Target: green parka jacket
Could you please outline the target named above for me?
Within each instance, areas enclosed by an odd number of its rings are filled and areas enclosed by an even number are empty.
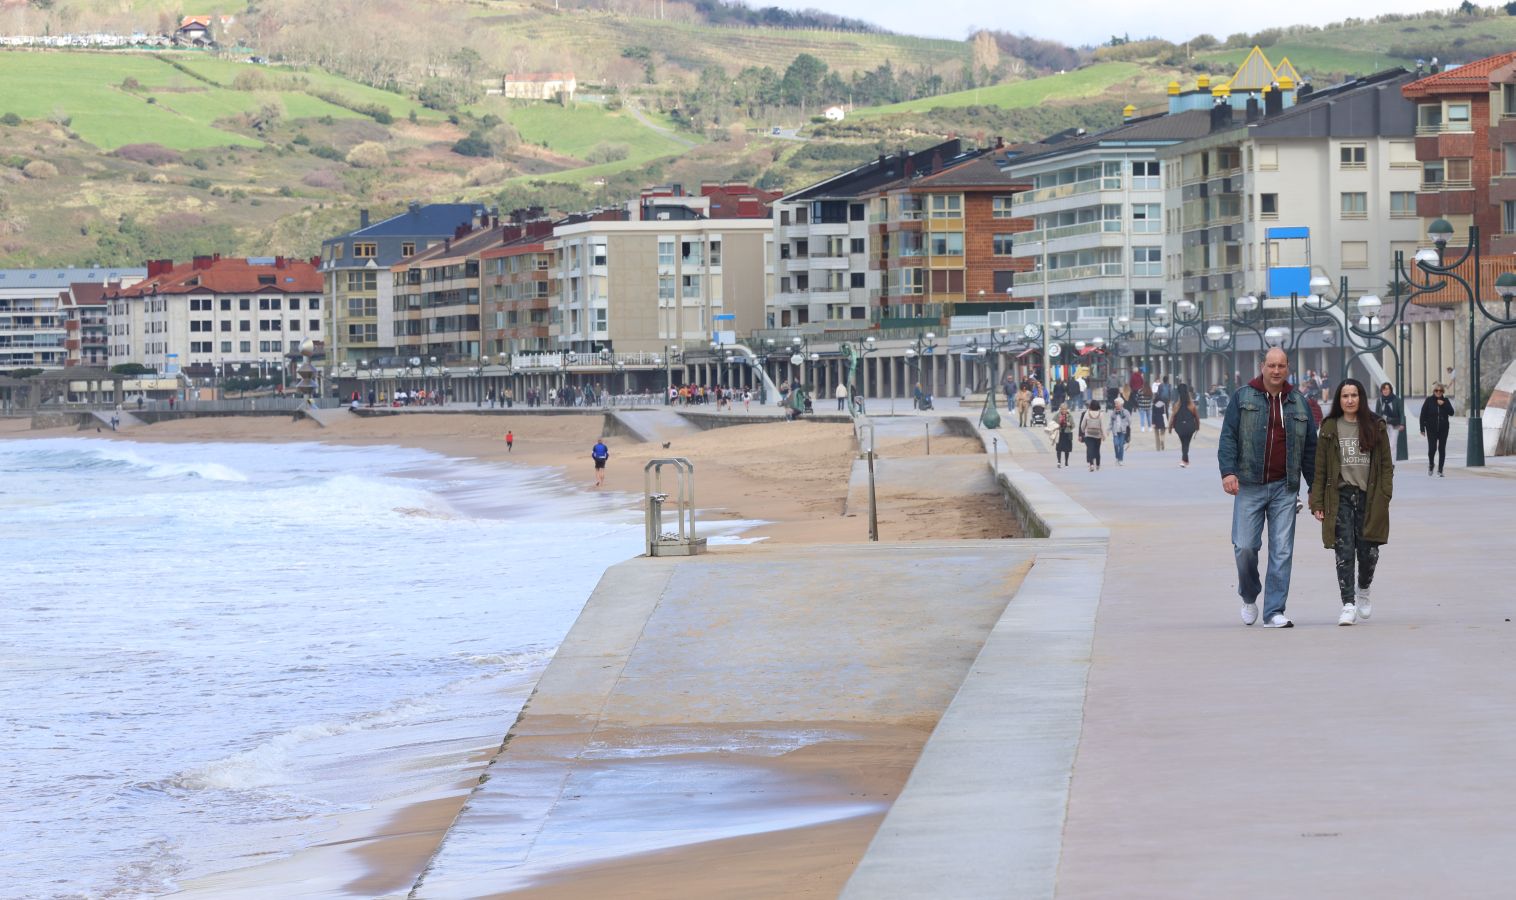
[[[1335,528],[1339,494],[1337,488],[1340,478],[1341,461],[1337,426],[1340,419],[1328,418],[1323,421],[1316,446],[1314,478],[1309,491],[1309,507],[1313,513],[1323,511],[1322,529],[1323,542],[1326,549],[1333,549],[1335,542]],[[1375,419],[1376,439],[1370,454],[1366,516],[1362,538],[1374,543],[1387,543],[1389,535],[1389,507],[1393,492],[1393,475],[1392,448],[1383,419]]]

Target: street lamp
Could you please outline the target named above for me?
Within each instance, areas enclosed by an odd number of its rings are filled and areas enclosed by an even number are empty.
[[[905,353],[906,359],[913,372],[912,387],[913,409],[920,409],[925,400],[926,394],[921,375],[921,366],[924,358],[933,354],[937,346],[935,333],[931,332],[919,333],[914,343]]]
[[[479,359],[478,364],[474,367],[476,394],[476,407],[481,407],[484,399],[483,380],[483,372],[485,367],[488,366],[490,359],[488,355],[482,355]]]

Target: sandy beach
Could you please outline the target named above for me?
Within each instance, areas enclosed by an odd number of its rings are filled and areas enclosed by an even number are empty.
[[[933,723],[881,723],[872,739],[836,747],[824,744],[773,761],[797,781],[826,781],[841,795],[885,798],[879,813],[816,826],[711,842],[675,851],[644,854],[614,867],[583,866],[530,889],[530,896],[606,896],[634,870],[636,884],[680,885],[659,896],[834,896],[863,852],[893,794],[902,787]],[[850,425],[839,423],[766,421],[749,425],[714,429],[676,438],[668,448],[623,437],[606,437],[611,453],[604,490],[640,495],[647,459],[676,455],[693,461],[696,473],[695,497],[702,518],[765,522],[746,534],[770,544],[827,544],[868,541],[866,516],[846,508],[856,453]],[[114,433],[68,428],[31,431],[27,419],[0,420],[0,439],[67,437],[144,442],[319,442],[334,445],[400,445],[493,464],[558,468],[570,487],[595,490],[589,450],[604,428],[601,415],[478,414],[451,412],[439,415],[333,416],[328,427],[278,416],[181,419]],[[335,896],[405,896],[467,796],[472,780],[499,748],[500,735],[482,735],[460,783],[378,808],[345,824],[339,836],[289,858],[184,885],[183,896],[264,896],[275,887],[320,882]],[[929,482],[906,489],[880,492],[880,534],[893,541],[1013,537],[1017,526],[997,498],[937,492]],[[983,455],[976,440],[934,435],[931,456]],[[925,442],[892,439],[879,444],[882,459],[922,457]],[[742,554],[744,547],[723,546],[712,552]],[[507,429],[515,436],[509,451],[504,439]]]

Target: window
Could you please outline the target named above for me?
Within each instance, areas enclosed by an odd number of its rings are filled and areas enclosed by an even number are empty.
[[[937,232],[930,235],[930,255],[935,256],[963,256],[963,234],[959,232]]]
[[[1462,183],[1466,188],[1471,180],[1471,160],[1467,158],[1451,158],[1445,160],[1445,182],[1456,183]]]
[[[347,290],[352,292],[363,291],[377,291],[377,281],[378,273],[370,271],[353,271],[347,273]]]
[[[1278,169],[1278,144],[1258,144],[1258,169],[1267,171]]]
[[[864,221],[865,217],[865,204],[861,203],[852,203],[849,207],[849,221]]]
[[[228,354],[232,352],[232,341],[223,341],[220,345],[220,352],[224,354]]]
[[[320,319],[309,319],[307,322],[309,331],[320,331]]]
[[[1138,277],[1157,277],[1162,275],[1162,247],[1133,247],[1133,264],[1132,275]]]
[[[1009,256],[1013,255],[1013,240],[1014,234],[995,234],[993,237],[993,254],[997,256]]]
[[[702,280],[700,275],[682,275],[682,298],[700,300],[702,296]]]
[[[591,265],[604,267],[608,264],[607,259],[608,255],[607,250],[607,245],[604,243],[593,243],[590,249],[591,261]]]
[[[251,320],[241,320],[239,323],[239,331],[243,332],[247,332],[251,330]]]
[[[993,196],[992,203],[992,218],[1012,218],[1015,214],[1013,211],[1013,197],[1006,195]]]
[[[290,341],[288,347],[288,353],[297,353],[299,350],[299,341]]]
[[[1363,269],[1368,267],[1368,243],[1361,241],[1345,241],[1341,243],[1342,265],[1343,269]]]
[[[659,237],[658,242],[658,265],[670,267],[674,266],[675,262],[675,239],[672,237]]]
[[[353,245],[355,258],[373,258],[377,256],[377,244],[372,242],[358,242]]]
[[[266,353],[271,352],[271,345],[269,341],[259,341],[259,353]]]
[[[1418,131],[1436,132],[1441,130],[1443,119],[1442,106],[1438,104],[1420,104],[1417,108],[1417,123]]]
[[[931,218],[936,219],[962,218],[962,195],[952,195],[932,195],[930,199],[931,203]]]
[[[1502,103],[1501,110],[1501,115],[1507,117],[1516,116],[1516,84],[1508,84],[1501,84]]]
[[[661,304],[667,303],[672,304],[675,299],[675,278],[671,275],[660,275],[658,278],[658,298]]]
[[[1445,167],[1443,161],[1437,160],[1423,162],[1422,190],[1440,190],[1445,176]]]
[[[416,244],[412,241],[408,241],[401,244],[401,256],[406,257],[413,256],[416,252]]]
[[[592,320],[592,331],[603,332],[608,331],[608,309],[604,308],[594,308],[591,310]]]
[[[1502,230],[1507,234],[1511,234],[1516,233],[1516,201],[1511,201],[1507,200],[1502,202],[1502,219],[1503,225]]]
[[[1133,306],[1159,306],[1162,302],[1162,290],[1133,290]]]
[[[866,252],[866,241],[862,238],[850,238],[849,252],[853,254],[861,254]]]
[[[320,298],[316,297],[308,298],[307,309],[311,311],[316,311],[320,309]]]
[[[1367,214],[1367,192],[1341,192],[1340,197],[1340,213],[1343,218],[1365,218]]]
[[[932,292],[938,294],[962,294],[964,290],[964,274],[962,270],[956,269],[952,270],[934,270],[930,272],[930,283]]]
[[[1263,193],[1259,195],[1260,206],[1259,217],[1265,219],[1277,219],[1279,214],[1278,205],[1278,193]]]
[[[1506,143],[1502,145],[1503,153],[1503,163],[1502,174],[1509,175],[1516,174],[1516,143]]]
[[[718,267],[722,265],[722,243],[720,239],[716,238],[709,239],[709,265],[713,267]]]
[[[292,311],[296,311],[300,309],[300,304],[301,302],[299,298],[290,298],[288,308]]]
[[[224,332],[228,332],[232,331],[232,320],[222,320],[220,323],[220,331]]]
[[[251,353],[251,341],[239,341],[239,353]]]
[[[850,288],[865,288],[865,273],[859,272],[850,273]]]
[[[221,311],[231,311],[231,298],[222,298],[220,301],[219,307]]]
[[[1410,218],[1416,216],[1415,192],[1407,191],[1392,191],[1390,195],[1390,213],[1392,218]]]
[[[1137,233],[1160,233],[1162,225],[1160,204],[1132,204],[1132,232]]]
[[[1444,131],[1470,131],[1470,104],[1466,102],[1447,103],[1444,110]]]
[[[1345,144],[1339,147],[1340,167],[1346,169],[1359,169],[1366,168],[1366,159],[1367,149],[1365,144]]]
[[[250,311],[250,298],[241,298],[238,302],[240,311]]]
[[[1391,168],[1416,168],[1420,166],[1420,162],[1416,158],[1414,141],[1390,141],[1389,146],[1389,163]]]
[[[300,330],[301,326],[301,321],[297,319],[292,319],[289,323],[289,330],[296,331]]]
[[[1156,190],[1161,189],[1160,163],[1156,161],[1133,161],[1131,166],[1133,190]]]

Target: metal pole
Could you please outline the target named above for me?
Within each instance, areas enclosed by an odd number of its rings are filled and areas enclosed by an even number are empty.
[[[1471,403],[1469,408],[1466,465],[1470,467],[1483,467],[1485,463],[1483,444],[1482,413],[1480,406],[1480,343],[1476,338],[1476,315],[1480,292],[1480,255],[1478,226],[1470,225],[1469,236],[1473,259],[1473,287],[1469,297],[1469,339]]]
[[[867,453],[869,480],[869,540],[877,542],[879,538],[875,481],[875,454],[872,445],[872,435],[871,438],[871,445]]]
[[[924,423],[925,430],[926,450],[926,455],[930,457],[930,434],[931,424],[929,421]]]

